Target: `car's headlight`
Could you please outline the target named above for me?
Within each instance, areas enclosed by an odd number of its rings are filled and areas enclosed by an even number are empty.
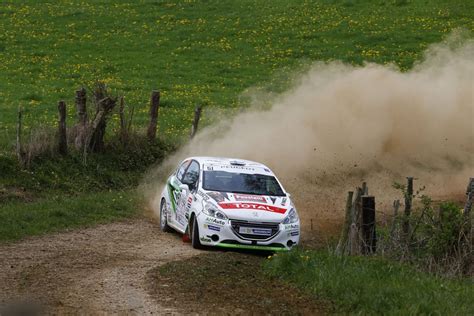
[[[285,224],[291,224],[297,222],[299,219],[298,215],[295,209],[293,208],[292,208],[285,219],[284,219],[282,223]]]
[[[207,203],[204,205],[203,212],[204,214],[223,220],[227,220],[227,216],[223,213],[218,210],[217,209],[215,206],[209,203]]]

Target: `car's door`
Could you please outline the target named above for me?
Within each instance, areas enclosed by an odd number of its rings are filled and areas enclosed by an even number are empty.
[[[182,189],[177,209],[179,223],[185,227],[187,223],[190,209],[195,195],[197,191],[199,178],[200,169],[198,161],[192,160],[185,172],[181,183],[187,185],[187,189]]]
[[[168,184],[169,193],[171,205],[171,211],[169,215],[168,220],[178,226],[184,225],[179,221],[178,214],[178,206],[180,202],[182,193],[182,189],[181,188],[183,179],[186,171],[188,167],[192,160],[184,160],[181,164],[177,170],[170,178]]]

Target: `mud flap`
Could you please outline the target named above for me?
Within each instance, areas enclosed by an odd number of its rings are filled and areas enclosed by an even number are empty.
[[[188,233],[188,227],[185,232],[182,236],[182,241],[186,243],[192,242],[191,241],[191,240]]]

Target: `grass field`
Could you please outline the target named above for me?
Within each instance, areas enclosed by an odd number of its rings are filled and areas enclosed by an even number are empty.
[[[14,139],[14,126],[17,106],[25,108],[25,128],[55,123],[57,101],[64,98],[70,106],[69,111],[70,124],[75,114],[72,105],[75,90],[82,85],[90,86],[95,80],[103,80],[118,93],[125,95],[127,103],[137,107],[136,124],[141,127],[146,119],[148,98],[152,89],[160,89],[163,94],[159,122],[160,134],[167,136],[182,135],[188,131],[192,118],[192,108],[198,103],[209,106],[205,118],[206,124],[222,115],[231,115],[233,110],[248,103],[241,95],[247,88],[280,89],[286,87],[286,75],[311,62],[335,60],[358,64],[365,62],[394,63],[404,69],[411,67],[428,44],[439,41],[454,28],[474,29],[474,2],[461,0],[431,1],[422,0],[334,1],[232,1],[96,1],[7,1],[0,5],[0,146],[10,148]]]
[[[264,265],[265,271],[270,275],[290,282],[312,294],[317,298],[332,301],[335,312],[344,314],[373,315],[472,315],[474,311],[472,300],[474,296],[474,288],[471,280],[447,280],[416,271],[410,267],[394,262],[375,257],[342,257],[334,255],[326,251],[311,251],[295,250],[288,253],[272,256]]]
[[[281,91],[287,87],[294,73],[317,61],[338,60],[359,65],[365,62],[393,63],[406,70],[420,59],[427,45],[441,40],[455,28],[474,30],[474,2],[461,0],[429,1],[414,0],[366,1],[303,1],[299,0],[251,1],[85,1],[65,0],[48,2],[35,0],[19,1],[6,0],[0,4],[0,215],[7,219],[9,213],[20,222],[29,216],[17,215],[36,208],[38,217],[61,207],[48,199],[58,196],[65,205],[83,199],[90,209],[95,204],[111,215],[103,218],[113,219],[115,213],[113,205],[114,194],[104,195],[104,201],[90,197],[102,191],[127,190],[135,186],[148,166],[160,160],[176,144],[175,139],[188,134],[195,104],[205,104],[203,123],[210,124],[223,116],[229,116],[250,103],[245,92],[250,89]],[[91,156],[89,166],[83,167],[78,156],[73,154],[65,158],[46,158],[35,162],[29,170],[22,169],[15,161],[12,150],[15,138],[16,111],[20,105],[24,110],[25,139],[32,128],[55,127],[57,100],[64,99],[68,105],[69,127],[74,123],[74,91],[81,86],[91,87],[96,80],[105,81],[115,93],[124,95],[127,104],[136,107],[135,128],[143,127],[147,119],[149,97],[152,89],[158,89],[163,93],[159,118],[159,134],[165,144],[140,153],[110,153],[104,156]],[[64,221],[50,220],[50,227],[45,225],[16,234],[2,231],[6,239],[49,231],[68,226]],[[81,218],[67,217],[72,228],[83,222]],[[112,119],[115,124],[118,120],[116,113]],[[96,220],[90,215],[88,224]]]

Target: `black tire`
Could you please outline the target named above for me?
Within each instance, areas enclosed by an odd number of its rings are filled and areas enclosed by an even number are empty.
[[[192,216],[192,220],[191,222],[192,224],[189,228],[190,235],[191,237],[191,241],[193,248],[198,249],[203,249],[203,247],[199,239],[199,230],[197,220],[195,216]]]
[[[164,199],[162,199],[160,206],[160,227],[163,232],[167,232],[171,231],[171,229],[168,224],[167,221],[167,217],[165,213],[167,212],[166,207],[166,203]]]

